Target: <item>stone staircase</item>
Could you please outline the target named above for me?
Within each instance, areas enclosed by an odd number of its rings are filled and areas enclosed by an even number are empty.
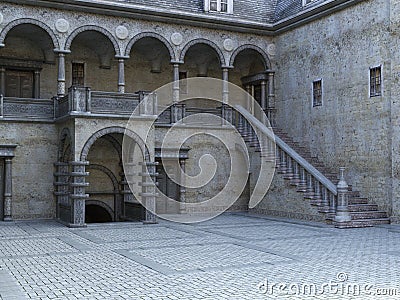
[[[325,219],[328,224],[332,224],[339,228],[349,228],[368,227],[381,224],[390,224],[390,219],[385,211],[379,211],[378,205],[368,203],[368,198],[362,198],[359,191],[353,191],[351,186],[348,187],[348,209],[351,216],[351,221],[338,224],[334,221],[335,214],[325,209],[319,209],[319,212],[325,214]],[[287,133],[278,128],[273,128],[273,133],[282,140],[310,164],[315,168],[334,184],[336,185],[339,181],[338,174],[328,168],[316,157],[311,154],[309,150],[293,140]],[[319,197],[315,193],[311,192],[304,187],[300,187],[298,178],[294,178],[293,171],[288,172],[288,171],[281,168],[279,161],[277,164],[277,173],[282,175],[284,179],[289,180],[292,186],[297,189],[297,192],[304,194],[304,198],[310,201],[310,205],[319,206],[321,203]],[[253,148],[263,156],[261,147],[254,131],[253,130],[239,130],[248,146]]]

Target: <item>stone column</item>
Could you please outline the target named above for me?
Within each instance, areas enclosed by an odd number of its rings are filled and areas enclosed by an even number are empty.
[[[179,63],[172,61],[173,67],[173,87],[172,96],[173,104],[171,107],[171,123],[176,123],[179,119],[178,113],[179,114],[178,108],[178,104],[180,97],[180,93],[179,72]]]
[[[182,213],[186,211],[186,189],[185,185],[184,176],[181,176],[185,174],[186,166],[186,161],[183,159],[181,159],[180,162],[181,171],[180,184],[180,213]]]
[[[4,67],[0,67],[0,95],[6,96],[5,95],[5,84],[6,86],[5,77],[5,71],[6,71]]]
[[[57,93],[59,97],[61,97],[65,95],[66,89],[65,83],[66,79],[65,74],[65,54],[70,53],[69,51],[60,51],[62,50],[56,52],[58,52],[58,86]]]
[[[153,224],[157,223],[156,210],[156,197],[158,196],[156,192],[156,178],[159,174],[156,171],[156,166],[159,164],[155,162],[145,162],[141,163],[142,167],[142,172],[139,174],[142,178],[141,187],[142,185],[142,194],[141,192],[142,202],[145,207],[145,220],[143,220],[143,224]],[[150,177],[150,181],[146,180]]]
[[[266,112],[267,106],[266,89],[266,84],[267,84],[265,80],[261,81],[261,107],[264,112]]]
[[[125,61],[126,57],[117,56],[116,58],[118,59],[118,92],[121,93],[125,93]]]
[[[90,174],[87,172],[85,172],[85,167],[90,163],[86,161],[75,161],[70,163],[72,167],[71,178],[72,176],[72,181],[70,185],[72,188],[72,194],[70,195],[71,203],[71,223],[68,225],[71,227],[85,227],[85,200],[90,196],[85,193],[85,189],[89,184],[85,182],[85,178]]]
[[[335,225],[337,227],[341,227],[341,223],[350,222],[351,220],[351,216],[348,209],[348,186],[344,178],[344,174],[345,168],[341,166],[340,171],[340,178],[337,187],[337,205],[336,214],[334,220],[336,223],[340,223]]]
[[[12,158],[7,157],[4,159],[5,165],[5,172],[4,191],[4,221],[12,221]]]
[[[268,117],[272,127],[276,125],[275,118],[276,113],[275,100],[275,73],[274,71],[267,71],[268,79],[268,105],[267,103]]]
[[[39,70],[35,70],[34,73],[34,97],[35,99],[39,99],[40,97],[40,72]]]

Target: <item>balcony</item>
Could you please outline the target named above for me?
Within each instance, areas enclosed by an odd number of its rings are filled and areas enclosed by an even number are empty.
[[[160,126],[168,126],[188,116],[198,113],[207,113],[223,117],[227,120],[232,120],[232,111],[226,107],[224,112],[221,107],[209,108],[199,108],[192,105],[188,106],[182,103],[174,105],[163,110],[163,108],[158,106],[157,98],[156,94],[143,91],[135,93],[118,93],[98,91],[92,91],[87,87],[72,87],[68,89],[68,94],[62,97],[55,97],[51,99],[18,98],[4,97],[0,95],[0,120],[17,121],[22,121],[51,122],[60,121],[72,117],[118,118],[124,118],[129,119],[134,111],[137,116],[150,115],[156,115],[160,114],[156,122]],[[209,125],[217,125],[214,118]],[[148,101],[142,101],[148,96]],[[230,111],[230,115],[226,114]]]

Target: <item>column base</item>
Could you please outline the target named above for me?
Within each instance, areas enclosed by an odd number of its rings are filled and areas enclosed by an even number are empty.
[[[3,221],[8,222],[12,222],[13,221],[12,217],[8,216],[6,217],[4,217]]]

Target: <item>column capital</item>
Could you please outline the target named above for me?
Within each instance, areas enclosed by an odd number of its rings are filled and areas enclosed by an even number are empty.
[[[172,60],[169,62],[174,65],[176,64],[179,65],[184,64],[184,61]]]
[[[274,72],[276,71],[272,70],[269,69],[265,71],[266,74],[270,74],[271,75],[276,73]]]
[[[130,58],[130,56],[116,55],[115,54],[115,58],[119,60],[121,60],[119,59],[125,60]]]
[[[66,54],[70,54],[71,52],[71,50],[58,49],[54,49],[53,51],[58,54],[64,54],[64,55]]]
[[[234,69],[234,66],[225,65],[221,65],[221,69],[229,69],[227,70],[231,69]]]

